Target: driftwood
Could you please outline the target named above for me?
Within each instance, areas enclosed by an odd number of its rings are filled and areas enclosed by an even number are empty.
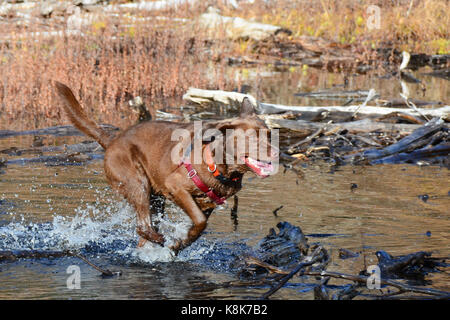
[[[266,299],[280,289],[296,274],[301,271],[301,276],[309,276],[320,277],[327,280],[321,283],[318,287],[321,289],[322,293],[325,291],[323,287],[324,282],[328,282],[329,278],[333,278],[347,280],[363,284],[367,284],[368,276],[362,275],[355,275],[337,272],[332,272],[324,270],[305,270],[304,268],[313,264],[312,261],[316,262],[320,260],[320,258],[317,253],[321,253],[317,250],[316,254],[313,254],[308,263],[301,263],[291,271],[287,271],[278,267],[259,260],[254,257],[246,258],[248,262],[259,266],[266,269],[272,274],[285,275],[279,283],[264,294],[263,294],[261,298]],[[399,289],[396,292],[387,294],[367,296],[366,297],[381,299],[389,299],[395,296],[406,293],[416,293],[423,294],[420,296],[401,296],[398,298],[409,299],[418,299],[430,298],[422,295],[426,295],[434,297],[438,299],[450,299],[450,292],[427,288],[423,288],[407,285],[400,282],[384,278],[380,278],[380,285],[389,286]],[[413,261],[415,257],[422,256],[421,252],[406,256],[408,261],[409,262]],[[320,295],[322,299],[330,299],[328,293]],[[355,291],[350,299],[361,293]],[[337,298],[342,295],[349,292],[342,292],[337,294]],[[402,264],[403,269],[406,265]],[[351,290],[355,290],[354,286]]]
[[[220,11],[215,8],[209,7],[206,13],[202,14],[197,20],[197,24],[202,28],[207,30],[208,35],[213,39],[221,38],[219,37],[224,34],[227,38],[235,40],[238,39],[251,39],[257,41],[261,41],[281,33],[291,34],[292,32],[288,29],[272,25],[248,21],[238,17],[228,17],[220,15]]]
[[[309,276],[320,277],[327,280],[321,283],[318,287],[322,287],[320,291],[324,292],[323,287],[324,283],[328,282],[329,278],[334,278],[352,281],[366,285],[369,277],[364,275],[354,275],[337,272],[332,272],[324,270],[310,270],[304,269],[323,259],[323,248],[318,246],[307,262],[303,262],[289,272],[278,267],[259,260],[254,257],[247,258],[247,261],[266,269],[272,274],[284,275],[280,282],[268,291],[262,295],[261,299],[266,299],[284,286],[296,274],[301,272],[301,276]],[[389,286],[399,289],[395,292],[381,295],[364,296],[379,299],[388,299],[394,296],[406,293],[418,293],[422,296],[408,296],[398,297],[405,299],[413,299],[418,298],[420,299],[429,298],[422,295],[428,295],[440,299],[450,299],[450,292],[407,285],[400,282],[384,278],[380,278],[380,285]],[[402,268],[414,266],[421,259],[428,254],[419,252],[402,257],[400,262],[393,264],[395,268]],[[325,298],[329,299],[328,293],[320,296],[323,300]],[[359,292],[354,292],[351,298],[361,293]],[[336,296],[342,296],[343,291]]]
[[[337,272],[332,272],[324,270],[306,270],[305,268],[314,264],[323,259],[323,248],[318,246],[309,259],[309,261],[301,263],[291,271],[286,271],[280,268],[257,259],[253,257],[249,260],[251,263],[256,264],[270,271],[271,273],[284,275],[280,282],[268,291],[262,295],[261,299],[266,299],[284,286],[293,276],[301,271],[301,276],[311,276],[324,278],[334,278],[352,281],[363,284],[367,284],[368,276],[360,275],[354,275]],[[439,299],[446,299],[450,298],[450,292],[426,288],[411,286],[392,280],[384,278],[380,278],[380,285],[390,286],[398,289],[396,292],[385,295],[375,295],[369,297],[380,299],[390,298],[394,296],[410,292],[422,294],[422,296],[404,297],[398,297],[406,299],[419,298],[424,299],[426,295],[432,296]],[[421,252],[409,255],[394,266],[401,265],[402,268],[416,264],[418,259],[420,260],[425,255]],[[321,295],[322,299],[329,298],[327,293],[327,296]],[[353,297],[359,294],[359,292],[354,292]],[[323,282],[322,282],[319,287],[323,286]]]
[[[331,260],[329,253],[322,245],[316,243],[310,246],[307,244],[308,240],[304,235],[299,227],[294,226],[286,222],[280,222],[277,226],[281,231],[277,234],[272,228],[266,237],[261,240],[253,254],[245,257],[243,268],[240,272],[240,276],[249,276],[261,285],[270,285],[270,289],[261,296],[262,299],[267,299],[279,290],[296,275],[300,277],[311,276],[320,281],[314,289],[314,295],[316,299],[336,299],[340,300],[351,299],[358,296],[377,299],[416,299],[420,298],[445,299],[450,298],[450,292],[408,285],[391,279],[408,279],[407,274],[412,273],[424,276],[430,272],[442,272],[438,267],[448,268],[449,264],[445,262],[448,258],[441,258],[431,257],[431,253],[419,252],[402,256],[394,257],[381,250],[376,252],[379,261],[378,265],[380,269],[380,285],[397,289],[393,291],[382,292],[381,290],[373,291],[368,295],[366,287],[370,275],[365,270],[356,275],[337,272],[331,272],[326,270]],[[351,281],[352,284],[339,291],[331,297],[329,292],[337,288],[327,284],[331,278]],[[340,249],[340,259],[357,258],[358,254],[345,249]],[[407,292],[421,295],[406,296]]]
[[[419,125],[409,124],[396,124],[379,122],[368,119],[366,119],[355,121],[339,123],[319,123],[302,120],[291,120],[265,117],[266,124],[271,128],[283,128],[300,132],[306,135],[308,135],[319,130],[328,131],[328,130],[333,131],[346,130],[352,133],[382,132],[397,132],[403,135],[412,133],[412,132],[420,127]]]
[[[436,118],[423,126],[422,125],[409,135],[400,140],[400,141],[382,149],[369,149],[357,154],[344,157],[348,159],[351,158],[358,162],[359,161],[367,160],[369,161],[386,157],[408,151],[412,151],[418,148],[425,146],[431,142],[433,135],[437,133],[446,127],[442,119]],[[448,154],[449,145],[445,143],[434,151],[445,154],[446,149]],[[420,152],[430,153],[430,150],[424,150]]]
[[[243,98],[246,97],[256,106],[260,114],[273,114],[289,112],[299,113],[303,116],[310,114],[316,115],[318,111],[325,111],[331,113],[337,113],[351,117],[358,109],[358,114],[363,115],[370,115],[373,117],[378,117],[387,115],[396,112],[407,114],[413,116],[419,116],[422,114],[431,117],[442,117],[447,120],[450,116],[450,106],[445,106],[433,109],[418,109],[420,114],[413,110],[402,108],[393,108],[355,105],[347,106],[288,106],[258,102],[252,95],[235,92],[217,90],[206,90],[194,88],[189,88],[183,98],[188,101],[196,104],[205,105],[215,103],[234,106],[242,103]]]
[[[359,108],[358,113],[364,115],[370,115],[373,117],[377,117],[390,114],[391,113],[398,112],[416,116],[420,115],[415,111],[403,108],[394,108],[370,106],[359,107],[359,105],[345,106],[286,106],[273,104],[261,103],[260,102],[259,107],[261,113],[266,114],[280,113],[289,111],[301,113],[303,115],[307,113],[315,113],[319,110],[351,115]],[[442,117],[446,118],[450,117],[450,106],[443,106],[443,107],[432,109],[418,109],[423,114],[432,117]]]
[[[359,164],[403,163],[434,164],[448,167],[450,163],[450,146],[448,125],[438,118],[436,118],[422,126],[407,124],[400,124],[392,125],[392,131],[385,131],[388,124],[382,123],[384,129],[379,128],[372,133],[372,124],[376,125],[378,123],[368,119],[346,123],[342,126],[330,124],[304,122],[301,133],[310,135],[289,146],[280,148],[286,156],[284,160],[293,160],[287,169],[295,171],[296,167],[301,161],[324,160],[336,165],[340,165],[348,163]],[[351,127],[351,123],[367,123],[364,127],[368,132],[364,133],[359,127],[355,130]],[[291,120],[276,120],[285,123]],[[410,130],[398,130],[405,127]],[[300,120],[290,122],[295,124]],[[318,126],[319,130],[313,131]],[[406,137],[405,132],[410,132]],[[297,159],[289,159],[289,156]]]
[[[382,295],[376,296],[371,296],[380,299],[384,299],[389,298],[393,296],[409,292],[422,294],[423,295],[430,295],[436,297],[440,299],[450,299],[450,292],[445,291],[426,288],[415,287],[403,284],[397,281],[386,279],[380,278],[380,284],[382,285],[391,286],[398,289],[398,291],[394,293],[391,293],[386,297]],[[367,283],[368,277],[366,276],[359,276],[348,274],[336,272],[324,271],[305,271],[301,274],[306,275],[320,277],[329,277],[353,281],[365,284]],[[414,298],[424,299],[424,296],[415,296]],[[405,299],[411,299],[411,297],[402,297]]]
[[[370,161],[371,164],[386,164],[403,163],[408,162],[417,161],[421,159],[426,159],[441,156],[448,156],[450,153],[450,143],[443,143],[439,145],[434,147],[433,147],[416,150],[409,153],[400,153],[389,156],[383,158]]]
[[[450,265],[446,261],[449,257],[445,258],[433,257],[431,252],[426,252],[422,251],[405,255],[397,256],[393,256],[382,250],[375,252],[378,259],[378,263],[382,276],[390,278],[405,278],[421,276],[427,273],[435,271],[437,267],[449,267]]]
[[[316,249],[312,254],[312,256],[307,258],[306,261],[302,262],[296,267],[288,274],[284,277],[282,279],[278,284],[262,295],[261,299],[266,299],[268,298],[273,294],[280,289],[295,275],[301,270],[306,267],[311,266],[316,263],[323,260],[325,257],[326,253],[324,253],[324,249],[320,246],[316,248]]]
[[[187,5],[191,5],[195,4],[197,0],[160,0],[156,1],[144,1],[129,3],[110,4],[103,9],[107,11],[129,10],[152,11],[160,10],[175,9],[179,6]]]

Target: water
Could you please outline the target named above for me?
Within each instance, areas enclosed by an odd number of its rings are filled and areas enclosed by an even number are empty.
[[[257,285],[249,286],[236,275],[235,261],[241,259],[281,220],[301,227],[311,242],[320,242],[331,252],[332,262],[328,270],[357,274],[367,266],[376,263],[375,251],[382,250],[398,255],[421,251],[432,251],[434,256],[448,256],[450,251],[450,194],[449,173],[447,169],[407,165],[347,166],[333,170],[325,163],[311,164],[303,169],[304,178],[300,178],[290,171],[262,180],[248,174],[244,180],[244,188],[239,194],[238,221],[232,220],[230,213],[232,203],[219,208],[212,215],[205,233],[198,241],[175,257],[167,248],[151,245],[138,250],[134,211],[106,184],[100,159],[81,166],[48,166],[38,163],[23,166],[14,164],[0,170],[0,250],[30,249],[51,250],[77,249],[91,261],[106,269],[123,271],[120,277],[102,278],[98,272],[77,258],[73,257],[7,262],[0,263],[0,298],[50,299],[54,298],[71,299],[87,298],[104,299],[217,299],[256,298],[268,290],[267,286]],[[261,101],[285,104],[315,104],[326,103],[311,100],[303,101],[291,94],[305,89],[305,85],[320,90],[343,82],[343,76],[311,70],[305,75],[302,70],[292,70],[266,77],[254,90],[258,90]],[[172,241],[184,234],[190,222],[176,206],[169,205],[167,216],[159,218],[161,231]],[[373,77],[355,76],[347,90],[375,88],[385,96],[394,96],[399,93],[397,86]],[[427,78],[427,90],[424,97],[419,89],[413,91],[416,98],[448,101],[448,86],[444,79]],[[309,299],[313,297],[311,281],[304,283],[297,278],[290,287],[281,290],[273,297],[279,299]],[[447,273],[432,273],[427,276],[424,285],[434,289],[450,290],[450,279]],[[67,268],[72,265],[80,266],[81,273],[81,290],[67,289]],[[12,147],[29,147],[33,138],[24,136],[0,140],[0,149]],[[83,137],[48,138],[44,141],[51,146],[84,141]],[[360,253],[358,258],[342,260],[337,256],[339,247]],[[282,205],[276,216],[271,212]],[[421,195],[428,195],[428,201],[422,201]]]
[[[0,183],[2,205],[0,219],[0,249],[44,249],[51,250],[78,249],[92,261],[106,268],[124,272],[121,277],[102,279],[95,270],[74,257],[4,263],[0,264],[0,298],[156,298],[245,298],[256,297],[268,288],[226,288],[227,282],[238,280],[231,267],[234,259],[247,251],[281,220],[300,226],[309,237],[310,242],[320,242],[333,253],[333,263],[329,270],[357,273],[376,260],[374,252],[381,249],[395,255],[409,253],[421,250],[432,251],[435,256],[448,255],[450,230],[448,184],[448,172],[438,168],[406,166],[344,167],[331,174],[326,165],[308,167],[302,180],[289,171],[267,179],[247,178],[239,195],[238,225],[231,220],[229,208],[223,207],[212,215],[205,235],[175,258],[168,249],[155,246],[136,249],[135,219],[133,211],[111,191],[101,175],[101,162],[97,161],[87,166],[73,167],[45,167],[40,165],[8,168]],[[162,221],[164,233],[181,235],[188,223],[178,208],[170,207],[170,218]],[[74,264],[81,266],[81,290],[67,290],[67,267]],[[428,277],[430,287],[449,290],[449,275],[434,273]],[[276,298],[312,298],[312,291],[302,292],[305,287],[282,290]],[[340,261],[337,255],[339,247],[363,253],[361,258]],[[275,217],[271,212],[280,205],[284,206]],[[426,203],[417,196],[427,194],[429,198]],[[357,184],[357,188],[350,191],[351,183]]]

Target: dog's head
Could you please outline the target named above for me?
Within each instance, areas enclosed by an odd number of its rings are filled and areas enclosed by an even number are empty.
[[[279,154],[278,146],[278,136],[273,137],[271,132],[266,125],[256,114],[255,108],[248,98],[244,98],[239,117],[218,122],[211,124],[209,135],[207,129],[203,138],[206,144],[210,142],[215,151],[214,156],[216,163],[221,163],[227,166],[227,171],[237,171],[243,173],[250,170],[260,177],[266,177],[275,173],[277,167]],[[220,139],[216,138],[220,135]]]

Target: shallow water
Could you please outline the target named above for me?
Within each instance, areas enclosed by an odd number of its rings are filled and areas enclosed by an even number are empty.
[[[234,267],[236,259],[240,259],[281,220],[302,227],[310,242],[319,242],[332,252],[332,262],[328,270],[356,274],[377,261],[374,252],[384,250],[395,256],[420,251],[432,251],[434,256],[448,256],[450,252],[450,197],[449,170],[441,168],[407,165],[347,166],[333,170],[326,164],[311,164],[303,169],[304,178],[300,178],[290,171],[262,180],[249,175],[244,179],[244,188],[239,194],[238,221],[232,220],[230,213],[232,203],[221,207],[212,214],[207,230],[201,238],[175,258],[168,249],[150,245],[140,250],[135,249],[137,242],[134,212],[108,186],[103,175],[102,160],[95,160],[84,166],[48,166],[39,163],[27,165],[10,165],[0,170],[0,250],[30,249],[53,250],[76,249],[95,263],[107,269],[123,271],[120,277],[102,278],[97,271],[75,257],[7,262],[0,263],[0,298],[34,298],[159,299],[221,299],[256,298],[268,290],[268,286],[249,286],[239,280]],[[258,83],[253,88],[261,101],[285,104],[320,105],[331,101],[302,100],[293,96],[295,92],[330,88],[343,83],[343,76],[310,69],[306,75],[302,69],[272,74],[262,79],[248,78],[248,84]],[[398,96],[399,84],[367,76],[350,77],[348,90],[375,88],[385,96]],[[160,218],[160,229],[175,238],[184,235],[189,222],[178,208],[169,205],[168,216]],[[412,96],[418,99],[448,101],[449,91],[446,80],[428,77],[425,97],[415,84]],[[278,292],[272,297],[278,299],[313,299],[311,281],[294,280],[290,286]],[[450,279],[447,273],[432,273],[425,277],[426,283],[414,283],[437,289],[450,290]],[[67,289],[67,268],[73,265],[81,267],[81,289]],[[0,139],[0,149],[31,146],[32,138],[28,136]],[[51,146],[84,141],[83,137],[48,138],[44,141]],[[361,254],[358,258],[343,260],[338,257],[338,248],[344,248]],[[282,205],[277,217],[271,212]],[[425,202],[418,196],[427,194],[429,199]],[[353,183],[358,187],[351,189]]]
[[[243,190],[239,194],[238,225],[230,218],[230,209],[225,206],[213,213],[204,236],[177,258],[172,257],[168,250],[157,247],[136,250],[135,218],[131,209],[109,189],[103,177],[101,161],[95,161],[87,166],[49,167],[41,165],[9,167],[0,182],[1,209],[0,220],[0,249],[46,249],[51,250],[78,249],[95,263],[112,270],[122,270],[123,276],[103,280],[95,270],[76,258],[43,259],[0,264],[0,298],[170,298],[253,298],[264,292],[268,288],[228,287],[228,282],[238,280],[232,269],[233,261],[255,244],[280,221],[287,221],[301,227],[311,242],[319,242],[332,252],[333,262],[329,269],[349,273],[357,273],[376,261],[374,252],[381,249],[395,255],[404,254],[422,250],[431,251],[436,257],[449,254],[450,222],[448,209],[450,204],[448,171],[434,167],[400,166],[344,167],[331,174],[327,165],[312,165],[304,170],[305,177],[300,179],[289,171],[263,180],[252,177],[245,179]],[[181,235],[187,223],[179,209],[170,207],[170,219],[162,222],[166,229]],[[276,298],[312,298],[311,286],[299,284],[277,293]],[[81,289],[69,290],[65,284],[69,275],[65,272],[69,265],[78,265],[81,269]],[[449,290],[450,286],[448,275],[435,273],[426,278],[430,287]],[[362,253],[361,258],[342,260],[337,257],[339,247]],[[417,196],[427,194],[429,198],[426,203]],[[282,205],[276,218],[271,211]],[[357,184],[357,188],[351,191],[351,183]]]

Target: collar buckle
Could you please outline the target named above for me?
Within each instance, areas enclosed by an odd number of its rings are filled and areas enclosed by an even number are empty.
[[[193,168],[189,171],[188,170],[187,177],[191,179],[195,176],[197,175],[197,171]]]

